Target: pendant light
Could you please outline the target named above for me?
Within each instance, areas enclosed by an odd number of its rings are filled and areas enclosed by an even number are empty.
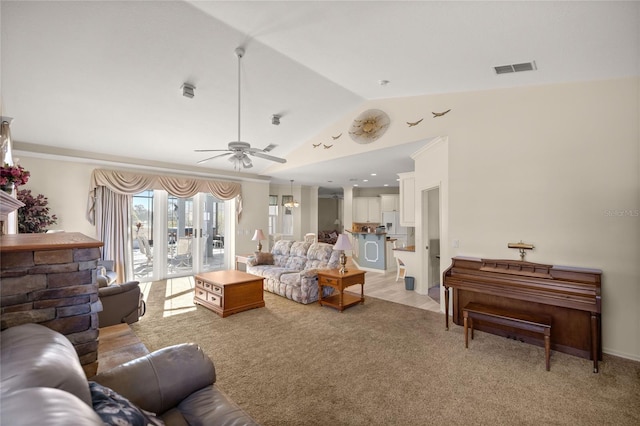
[[[290,180],[291,184],[291,193],[292,201],[289,201],[284,204],[285,207],[290,208],[298,208],[300,204],[293,197],[293,180]]]

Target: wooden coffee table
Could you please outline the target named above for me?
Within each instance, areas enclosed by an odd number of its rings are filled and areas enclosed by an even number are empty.
[[[195,276],[195,284],[194,303],[199,304],[211,310],[224,318],[229,315],[251,309],[265,306],[263,295],[263,279],[262,277],[235,270],[202,273]]]
[[[365,281],[364,277],[365,271],[351,269],[346,272],[341,274],[338,269],[332,269],[328,270],[318,270],[318,288],[319,296],[318,301],[321,306],[325,305],[333,307],[342,312],[347,308],[355,305],[364,303],[364,287]],[[360,296],[350,293],[345,293],[343,289],[356,284],[361,284],[361,292]],[[338,293],[323,299],[322,296],[324,286],[328,286],[336,289]]]

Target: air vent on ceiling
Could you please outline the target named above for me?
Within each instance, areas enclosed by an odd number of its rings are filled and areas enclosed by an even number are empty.
[[[531,62],[523,63],[508,65],[498,66],[494,67],[496,74],[502,74],[516,72],[536,70],[537,68],[534,60]]]

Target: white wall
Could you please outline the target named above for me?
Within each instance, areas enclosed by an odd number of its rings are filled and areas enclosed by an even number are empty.
[[[460,115],[460,125],[448,131],[450,164],[449,245],[454,238],[460,241],[460,248],[451,250],[451,254],[495,258],[518,258],[516,251],[507,248],[507,243],[521,241],[534,244],[536,248],[525,257],[528,261],[569,266],[596,268],[603,270],[602,300],[603,349],[607,352],[640,360],[640,217],[640,163],[638,123],[639,80],[625,80],[485,92],[451,98],[453,111]],[[609,216],[612,211],[631,211],[631,216]]]
[[[242,182],[243,206],[242,214],[236,229],[236,244],[235,248],[237,254],[248,254],[257,251],[257,241],[251,240],[256,229],[262,229],[265,235],[268,239],[268,210],[269,182]],[[269,245],[268,240],[262,241],[263,251],[267,250]]]
[[[34,195],[42,194],[48,197],[50,212],[58,217],[57,224],[53,225],[48,229],[63,230],[69,232],[79,232],[96,239],[95,227],[86,219],[91,172],[98,166],[86,163],[44,159],[19,155],[18,160],[20,164],[30,171],[31,175],[29,182],[18,189],[30,189]]]
[[[391,99],[379,99],[365,103],[350,115],[329,126],[288,158],[288,162],[308,163],[312,144],[325,140],[339,128],[348,128],[353,118],[362,111],[373,108],[381,109],[389,114],[392,125],[380,140],[366,146],[350,144],[329,155],[351,155],[366,149],[378,149],[442,136],[448,141],[448,188],[440,190],[443,203],[441,246],[441,270],[449,266],[451,257],[459,255],[493,258],[519,259],[517,252],[507,248],[507,243],[522,240],[537,247],[525,257],[528,261],[568,266],[595,268],[603,270],[602,304],[603,348],[605,352],[640,360],[640,161],[640,78],[625,79]],[[416,182],[428,183],[438,162],[428,165],[429,152],[416,161]],[[423,124],[410,128],[402,123],[424,118]],[[452,111],[440,118],[431,118],[430,112],[448,110]],[[452,240],[460,240],[459,248],[452,248]],[[416,239],[422,234],[416,228]]]

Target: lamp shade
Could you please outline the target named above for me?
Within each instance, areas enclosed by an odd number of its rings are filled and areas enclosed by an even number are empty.
[[[266,239],[263,233],[262,229],[256,229],[252,239],[253,241],[257,241],[266,240]]]
[[[346,234],[340,234],[334,246],[334,250],[351,250],[352,246],[348,237]]]

